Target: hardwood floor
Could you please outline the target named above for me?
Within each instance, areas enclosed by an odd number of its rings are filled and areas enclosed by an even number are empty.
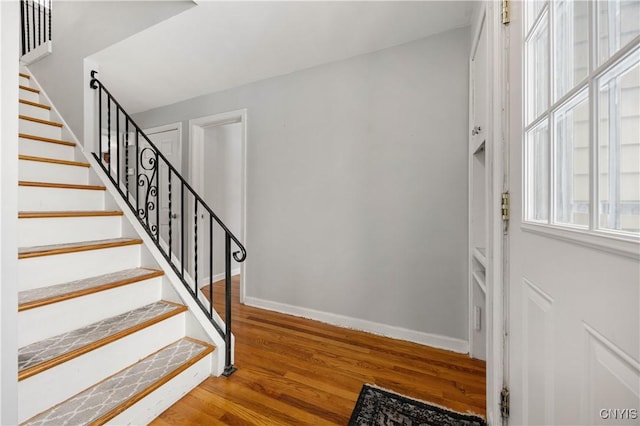
[[[156,419],[152,424],[156,426],[175,425],[253,424],[266,425],[346,425],[363,384],[374,384],[416,398],[464,412],[469,411],[485,416],[485,362],[471,359],[465,355],[333,326],[314,321],[240,305],[238,301],[239,277],[234,277],[233,325],[236,338],[235,364],[239,370],[229,378],[209,378]],[[214,284],[214,298],[217,311],[223,313],[224,285],[220,282]]]

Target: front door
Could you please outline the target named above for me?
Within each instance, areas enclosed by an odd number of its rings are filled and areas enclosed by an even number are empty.
[[[511,217],[509,233],[508,318],[508,382],[511,398],[509,424],[549,425],[554,424],[640,424],[640,259],[638,238],[640,234],[640,21],[640,1],[588,1],[511,2],[511,22],[509,26],[509,183],[511,195]]]

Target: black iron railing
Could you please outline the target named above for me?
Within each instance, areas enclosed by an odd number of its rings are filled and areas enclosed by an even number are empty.
[[[239,263],[245,260],[247,250],[194,189],[124,110],[118,102],[96,77],[96,71],[91,71],[90,88],[98,90],[98,151],[94,156],[154,242],[217,331],[225,340],[225,369],[223,374],[228,376],[236,370],[231,361],[231,281],[232,259]],[[213,304],[214,253],[218,250],[224,250],[225,302],[224,315],[225,330],[216,322]],[[200,280],[208,284],[209,302],[200,298]],[[232,242],[240,249],[232,253]]]
[[[51,40],[52,29],[51,14],[51,0],[20,0],[21,26],[21,37],[22,55],[29,53],[41,45]]]

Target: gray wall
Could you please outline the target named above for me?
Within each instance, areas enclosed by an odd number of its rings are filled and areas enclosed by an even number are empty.
[[[259,82],[141,113],[134,117],[144,128],[248,107],[247,260],[246,272],[247,296],[358,318],[413,330],[467,340],[467,139],[468,113],[468,28],[454,30],[385,50]],[[185,131],[185,149],[189,139]]]
[[[53,53],[29,66],[29,70],[36,78],[77,137],[83,139],[83,95],[84,87],[83,64],[84,58],[150,26],[194,6],[192,1],[53,1],[52,30]]]

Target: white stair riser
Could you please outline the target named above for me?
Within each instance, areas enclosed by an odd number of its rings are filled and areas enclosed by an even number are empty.
[[[25,86],[29,87],[30,85],[30,79],[26,78],[22,76],[20,76],[19,79],[19,85]]]
[[[122,216],[89,216],[84,217],[42,218],[26,218],[18,220],[19,230],[18,234],[20,247],[67,243],[72,242],[97,240],[121,237]]]
[[[22,103],[19,103],[19,114],[42,119],[46,120],[50,120],[50,111],[46,109]]]
[[[85,167],[68,165],[26,160],[20,160],[18,169],[19,173],[19,180],[43,182],[79,184],[88,184],[89,168]]]
[[[24,186],[20,186],[18,193],[18,205],[19,211],[71,211],[94,210],[104,210],[105,191],[99,190],[36,187]]]
[[[116,373],[181,338],[184,334],[185,313],[172,317],[118,340],[21,381],[18,384],[18,410],[19,422],[23,422],[33,416],[65,400],[111,375]]]
[[[53,143],[39,141],[23,138],[19,138],[19,144],[18,146],[20,155],[28,155],[64,160],[74,160],[74,147],[70,146]]]
[[[19,98],[34,102],[38,102],[39,104],[40,99],[39,94],[31,91],[20,88],[19,91]]]
[[[135,425],[148,424],[154,419],[189,392],[205,380],[211,375],[212,354],[209,354],[159,388],[108,422],[107,425]]]
[[[138,267],[140,263],[140,245],[131,245],[118,247],[63,254],[20,259],[18,260],[19,285],[18,289],[21,291],[48,286],[115,272],[130,268]]]
[[[107,318],[115,316],[160,300],[161,296],[161,276],[153,279],[130,284],[40,307],[19,312],[18,319],[18,329],[22,332],[18,333],[18,346],[22,347],[35,342],[41,340],[77,329]]]
[[[48,124],[44,124],[23,119],[19,119],[19,132],[48,138],[56,139],[60,139],[62,134],[60,127],[54,126]]]

